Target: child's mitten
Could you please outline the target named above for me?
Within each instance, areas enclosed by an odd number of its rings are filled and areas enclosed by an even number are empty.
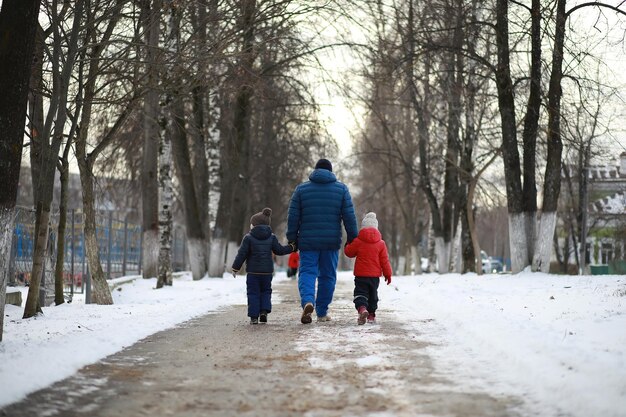
[[[385,280],[388,286],[391,282],[391,276],[387,276],[389,277],[385,277]]]

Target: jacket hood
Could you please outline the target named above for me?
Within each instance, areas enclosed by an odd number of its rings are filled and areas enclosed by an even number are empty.
[[[257,239],[262,240],[264,240],[270,238],[272,234],[272,230],[270,226],[268,225],[259,225],[255,226],[251,229],[250,234]]]
[[[365,228],[361,229],[358,235],[359,239],[369,243],[375,243],[383,239],[378,229],[371,227],[367,227],[369,228]]]
[[[337,181],[336,177],[334,173],[325,169],[316,169],[309,175],[309,180],[316,183],[329,183]]]

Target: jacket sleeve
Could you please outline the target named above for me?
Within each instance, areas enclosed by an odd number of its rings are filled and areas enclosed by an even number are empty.
[[[352,242],[358,235],[358,228],[353,204],[350,193],[346,185],[345,189],[342,206],[342,218],[346,232],[347,236],[347,241]]]
[[[287,229],[286,235],[288,242],[296,242],[297,240],[300,224],[301,209],[300,192],[299,187],[296,188],[291,198],[288,210]]]
[[[292,248],[289,244],[284,246],[280,244],[276,236],[272,234],[272,252],[277,255],[281,256],[284,255],[289,254],[292,252]]]
[[[382,242],[382,248],[379,254],[380,264],[382,268],[384,278],[388,278],[392,276],[392,271],[389,259],[388,252],[386,245],[384,241],[380,241]]]
[[[232,265],[232,269],[237,270],[241,269],[248,256],[250,244],[249,240],[248,235],[245,235],[240,246],[237,254],[234,260]]]
[[[359,241],[358,239],[354,239],[351,243],[349,243],[345,246],[344,251],[345,255],[350,258],[354,258],[357,255],[358,251]]]

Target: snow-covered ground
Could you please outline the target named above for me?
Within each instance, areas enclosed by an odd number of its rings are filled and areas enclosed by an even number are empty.
[[[453,274],[395,278],[391,286],[381,290],[381,305],[392,304],[424,341],[435,343],[426,350],[434,358],[439,370],[470,388],[483,390],[496,394],[512,394],[524,399],[527,415],[564,416],[626,416],[626,276],[559,276],[536,273],[524,273],[516,275],[463,275]]]
[[[442,275],[428,274],[412,277],[394,277],[391,285],[380,287],[381,308],[392,309],[397,316],[394,320],[406,321],[408,333],[429,344],[427,351],[435,360],[436,368],[445,376],[460,382],[460,386],[504,395],[511,394],[524,399],[525,415],[605,416],[626,416],[626,276],[593,276],[569,277],[524,273],[518,275]],[[193,317],[234,304],[245,304],[245,279],[225,275],[224,279],[205,279],[193,282],[188,275],[175,280],[173,287],[155,291],[155,280],[135,280],[113,291],[115,304],[111,306],[85,305],[76,298],[73,303],[44,309],[44,316],[26,320],[21,319],[23,308],[7,305],[3,340],[0,345],[0,406],[19,400],[29,393],[70,375],[84,365],[92,363],[160,330],[172,327]],[[339,280],[352,280],[351,272],[339,273]],[[379,317],[379,326],[384,326],[385,317]],[[286,279],[282,272],[274,280]]]
[[[173,327],[194,317],[232,305],[246,303],[245,277],[234,278],[226,273],[223,279],[216,278],[193,281],[190,274],[186,274],[174,281],[173,286],[156,290],[156,279],[137,279],[116,288],[112,291],[114,304],[109,306],[86,305],[81,295],[76,295],[72,303],[43,309],[45,315],[30,319],[22,319],[23,307],[6,305],[3,340],[0,345],[0,407],[19,400],[28,394],[70,376],[83,366],[93,363],[161,330]],[[23,295],[25,301],[27,288]]]

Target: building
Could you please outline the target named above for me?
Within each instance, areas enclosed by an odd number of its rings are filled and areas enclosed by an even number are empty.
[[[585,264],[591,267],[591,272],[598,271],[597,266],[603,266],[606,272],[619,273],[626,273],[626,232],[626,152],[623,152],[616,161],[605,165],[587,167],[582,171],[586,173],[587,183],[586,237]],[[568,263],[576,263],[576,257],[579,253],[573,254],[573,248],[579,245],[567,244],[569,239],[575,242],[579,241],[582,235],[580,226],[582,222],[574,214],[579,206],[579,195],[584,196],[584,190],[580,189],[579,182],[579,168],[571,165],[566,165],[563,170],[562,179],[559,227],[559,245],[562,250],[562,259],[568,259]],[[571,246],[572,250],[565,250]]]

